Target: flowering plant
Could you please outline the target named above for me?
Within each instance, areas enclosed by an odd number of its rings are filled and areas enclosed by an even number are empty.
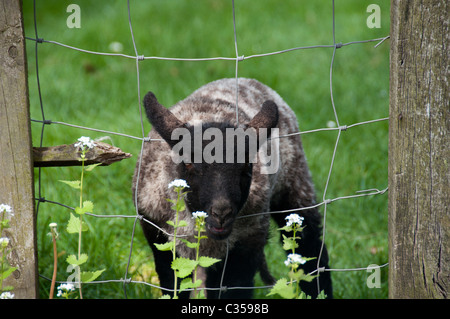
[[[17,268],[15,267],[10,267],[6,258],[6,256],[9,252],[8,247],[10,243],[9,238],[5,237],[0,237],[0,248],[1,255],[0,268],[0,299],[10,299],[14,298],[14,294],[10,292],[15,288],[11,286],[4,286],[3,281],[13,273]],[[3,232],[3,230],[10,227],[10,218],[14,216],[12,212],[12,208],[8,205],[4,204],[0,204],[0,236]]]
[[[83,180],[85,171],[91,171],[100,164],[94,164],[85,166],[86,156],[86,152],[94,147],[95,147],[95,142],[88,137],[82,137],[79,138],[77,143],[73,144],[81,152],[80,156],[81,166],[81,175],[80,180],[72,181],[60,181],[75,189],[79,189],[80,197],[79,206],[75,208],[75,212],[78,216],[71,213],[66,230],[71,234],[78,234],[78,254],[69,255],[66,260],[69,265],[68,271],[74,270],[75,273],[67,278],[76,280],[76,286],[79,290],[80,299],[82,299],[82,292],[81,283],[91,282],[100,276],[105,269],[91,272],[81,272],[80,266],[86,263],[88,259],[88,255],[81,252],[82,232],[88,231],[88,226],[83,220],[83,216],[87,213],[93,211],[94,205],[92,201],[83,201]]]
[[[177,238],[177,229],[188,225],[187,221],[183,220],[179,220],[179,213],[185,210],[186,207],[184,199],[187,193],[182,190],[189,187],[186,181],[181,179],[176,179],[169,183],[168,188],[173,188],[177,195],[177,200],[168,199],[166,200],[174,205],[171,207],[175,212],[175,222],[169,221],[166,222],[174,228],[173,240],[163,244],[155,244],[157,249],[163,251],[172,251],[173,260],[171,266],[174,271],[174,294],[173,298],[177,300],[178,278],[183,279],[180,284],[180,292],[187,289],[194,289],[194,297],[199,298],[203,296],[202,294],[197,292],[197,288],[201,286],[202,282],[200,279],[197,279],[197,272],[198,266],[204,267],[208,267],[221,260],[204,256],[199,256],[200,241],[208,237],[201,235],[205,230],[205,220],[208,214],[200,211],[192,213],[192,218],[195,219],[195,229],[198,233],[193,237],[197,239],[197,242],[193,243],[181,238]],[[176,241],[178,240],[184,243],[190,248],[196,249],[196,259],[192,260],[187,258],[180,257],[176,257]],[[193,281],[187,277],[193,273]],[[164,299],[171,298],[167,295],[163,295]]]
[[[287,267],[291,267],[287,278],[283,278],[277,281],[269,293],[268,296],[277,294],[283,298],[288,299],[303,299],[307,297],[304,292],[302,292],[299,285],[301,280],[310,282],[316,277],[305,273],[304,273],[303,269],[299,269],[299,266],[304,264],[308,261],[315,258],[306,258],[295,252],[295,250],[298,246],[297,239],[302,239],[296,235],[297,233],[302,231],[305,227],[302,227],[304,218],[296,214],[291,214],[286,217],[286,225],[280,229],[286,232],[292,232],[294,236],[288,237],[283,234],[283,249],[287,251],[292,251],[284,262]]]
[[[64,283],[58,286],[58,288],[57,297],[62,297],[66,299],[69,299],[69,297],[75,290],[75,288],[73,284],[71,283]]]

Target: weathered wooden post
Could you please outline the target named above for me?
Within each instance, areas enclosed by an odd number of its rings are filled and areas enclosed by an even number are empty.
[[[449,298],[450,264],[449,244],[450,230],[450,196],[449,179],[450,146],[449,131],[450,126],[449,89],[449,15],[450,5],[448,1],[438,0],[415,1],[411,0],[391,0],[390,116],[389,175],[389,248],[390,252],[389,277],[389,294],[391,298]]]
[[[27,76],[27,68],[24,37],[23,23],[20,0],[2,0],[0,7],[0,203],[6,204],[12,207],[14,216],[11,220],[11,228],[5,230],[2,236],[7,236],[10,240],[12,251],[8,256],[9,263],[18,269],[7,279],[7,284],[14,287],[15,298],[36,298],[38,294],[37,261],[35,227],[33,171]]]

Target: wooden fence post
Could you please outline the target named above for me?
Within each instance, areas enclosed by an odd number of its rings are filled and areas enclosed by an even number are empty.
[[[20,0],[2,0],[0,7],[0,203],[6,204],[12,207],[14,215],[11,219],[11,228],[6,229],[1,235],[9,238],[12,251],[7,257],[11,266],[18,268],[7,280],[6,285],[14,286],[15,298],[36,298],[38,294],[37,261],[35,226],[33,172],[28,92],[27,71],[23,23]]]
[[[449,110],[449,14],[450,6],[448,1],[432,0],[419,1],[407,0],[391,0],[391,40],[389,164],[389,297],[394,298],[449,298],[450,267],[449,252],[450,221],[449,210],[450,205],[449,180],[450,145],[449,134],[450,123]]]

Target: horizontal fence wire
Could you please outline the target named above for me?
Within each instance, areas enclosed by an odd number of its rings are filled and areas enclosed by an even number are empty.
[[[292,132],[275,138],[288,138],[292,136],[307,134],[325,131],[337,131],[338,133],[321,202],[311,206],[280,211],[273,211],[257,213],[237,218],[248,218],[264,214],[289,213],[323,206],[323,240],[321,252],[317,260],[320,260],[325,241],[327,214],[327,206],[333,202],[337,201],[385,194],[389,188],[360,190],[355,194],[327,199],[327,191],[339,141],[342,132],[361,125],[366,125],[383,121],[388,121],[388,117],[359,122],[349,125],[340,125],[334,102],[333,91],[333,69],[336,50],[346,46],[376,42],[375,49],[390,37],[372,39],[342,43],[336,43],[335,34],[335,4],[333,0],[332,5],[333,27],[332,31],[333,39],[333,44],[296,47],[278,51],[246,56],[240,55],[238,49],[234,0],[232,0],[234,39],[236,57],[182,58],[174,57],[164,57],[140,55],[137,49],[134,37],[131,17],[130,0],[127,1],[128,20],[133,47],[135,55],[129,55],[117,53],[100,52],[79,48],[56,41],[39,38],[36,14],[36,0],[34,0],[33,6],[34,20],[34,29],[35,37],[26,37],[27,40],[35,42],[36,77],[41,115],[42,119],[31,119],[31,121],[42,124],[40,138],[40,147],[42,147],[45,127],[52,124],[61,125],[86,130],[110,134],[142,141],[140,154],[142,155],[144,143],[156,141],[161,141],[161,139],[151,139],[145,134],[142,115],[140,89],[139,62],[147,60],[183,61],[194,62],[213,61],[220,60],[235,61],[236,65],[235,72],[235,78],[238,83],[238,64],[245,60],[272,56],[300,50],[321,49],[327,48],[333,49],[331,62],[329,70],[329,81],[331,101],[337,127],[320,128],[306,131]],[[136,60],[137,88],[137,95],[139,107],[142,136],[140,137],[99,128],[95,128],[59,121],[48,120],[45,115],[45,110],[42,98],[39,73],[38,45],[43,44],[54,45],[88,54],[131,59]],[[137,221],[144,221],[169,236],[172,235],[156,225],[137,212],[137,197],[134,198],[136,210],[134,215],[110,213],[98,214],[87,213],[87,215],[97,218],[117,218],[134,219],[133,227],[131,231],[131,241],[125,274],[123,278],[107,280],[97,280],[86,284],[122,283],[125,299],[127,296],[126,287],[130,284],[141,284],[172,293],[174,289],[168,289],[143,281],[132,280],[128,275],[132,253],[135,229]],[[38,170],[36,208],[39,213],[40,203],[49,203],[61,206],[73,211],[75,208],[58,202],[45,199],[41,193],[41,166]],[[363,271],[386,267],[388,263],[378,266],[373,266],[358,268],[336,269],[320,268],[318,261],[316,269],[310,273],[311,275],[322,272]],[[264,289],[271,288],[271,285],[255,287],[233,287],[201,288],[207,290],[223,291],[237,289]],[[236,90],[236,117],[238,124],[238,94]],[[139,156],[137,175],[140,174],[142,156]],[[51,279],[39,273],[40,277],[51,281]],[[57,281],[57,283],[64,283],[67,281]]]

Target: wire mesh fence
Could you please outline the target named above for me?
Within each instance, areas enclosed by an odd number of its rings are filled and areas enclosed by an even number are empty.
[[[336,131],[337,135],[331,157],[326,180],[320,201],[314,207],[321,207],[323,211],[323,243],[326,243],[327,212],[330,204],[337,201],[346,200],[370,196],[383,196],[388,189],[383,187],[377,188],[363,189],[354,194],[332,198],[329,198],[328,190],[337,152],[341,139],[341,134],[346,131],[350,131],[356,127],[370,125],[379,122],[388,121],[387,117],[367,120],[351,124],[342,124],[335,105],[333,90],[333,68],[335,64],[336,51],[345,47],[372,43],[375,49],[390,37],[388,36],[379,38],[342,43],[336,42],[335,17],[335,4],[333,0],[329,4],[332,8],[332,34],[333,44],[295,47],[277,51],[245,56],[239,51],[238,32],[236,25],[237,19],[234,0],[232,3],[232,16],[234,39],[234,56],[220,56],[199,58],[148,56],[138,50],[133,30],[138,27],[132,24],[132,4],[127,0],[127,17],[134,56],[120,53],[100,52],[74,46],[45,38],[39,32],[39,25],[36,18],[37,12],[37,4],[40,0],[34,0],[34,37],[27,37],[28,42],[35,42],[35,62],[37,86],[41,119],[31,118],[32,122],[40,124],[40,146],[43,146],[44,132],[46,127],[56,125],[71,127],[81,131],[94,131],[140,141],[141,145],[141,153],[145,143],[155,142],[148,138],[144,127],[143,114],[141,108],[141,86],[140,69],[141,63],[149,63],[153,60],[186,62],[225,61],[235,61],[235,69],[234,76],[237,84],[239,80],[239,64],[244,61],[252,59],[269,59],[273,56],[295,51],[308,50],[320,50],[325,48],[332,49],[331,62],[329,68],[329,94],[334,117],[335,127],[325,127],[304,131],[292,132],[279,138],[287,138],[299,134],[303,135],[326,131]],[[45,110],[45,104],[42,98],[41,83],[39,73],[40,68],[45,67],[40,65],[38,58],[40,54],[38,48],[43,45],[56,46],[73,51],[77,51],[81,54],[99,55],[109,58],[118,58],[135,60],[135,67],[137,88],[136,92],[139,109],[140,126],[141,136],[135,136],[111,130],[105,128],[85,126],[64,121],[48,120]],[[134,280],[129,275],[133,250],[133,242],[137,223],[142,220],[148,222],[154,227],[160,228],[138,213],[137,208],[135,214],[127,215],[113,212],[108,214],[87,214],[95,218],[118,218],[134,220],[130,231],[131,243],[123,277],[104,280],[97,280],[89,284],[114,283],[122,283],[124,295],[127,298],[127,287],[130,283],[146,285],[165,291],[172,291],[149,282]],[[38,168],[36,191],[37,212],[42,209],[40,204],[47,203],[63,206],[71,211],[75,208],[63,203],[44,198],[41,193],[42,172],[43,168]],[[322,269],[317,262],[317,268],[312,274],[328,271],[333,272],[367,270],[367,267],[351,267],[344,269]],[[221,287],[214,290],[235,289],[248,289],[248,287]],[[282,212],[292,212],[313,208],[305,207]],[[388,263],[378,266],[371,266],[371,269],[385,267]],[[275,214],[280,212],[271,211],[259,214]],[[258,289],[270,288],[270,286],[252,287]],[[236,111],[240,105],[236,95]]]

